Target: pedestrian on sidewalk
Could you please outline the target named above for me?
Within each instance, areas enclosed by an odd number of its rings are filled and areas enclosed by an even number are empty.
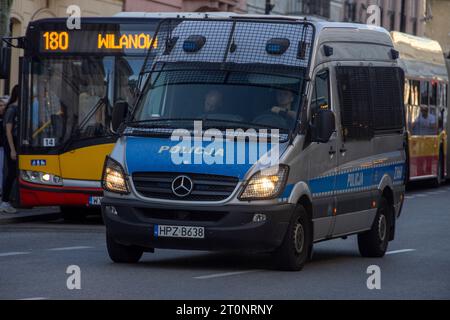
[[[0,97],[0,195],[2,194],[2,190],[3,172],[4,152],[4,147],[3,149],[4,144],[3,123],[3,117],[6,109],[6,105],[7,105],[9,99],[6,97]]]
[[[18,105],[17,105],[19,93],[19,89],[17,84],[13,89],[9,100],[7,104],[3,120],[4,157],[2,201],[0,205],[0,212],[11,213],[16,213],[17,211],[10,203],[13,184],[17,176],[17,149],[18,127]]]

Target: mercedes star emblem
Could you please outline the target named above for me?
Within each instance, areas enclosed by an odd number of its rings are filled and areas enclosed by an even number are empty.
[[[185,197],[189,195],[192,192],[193,188],[193,182],[189,177],[185,176],[178,176],[173,180],[172,185],[172,190],[175,195],[179,197]]]

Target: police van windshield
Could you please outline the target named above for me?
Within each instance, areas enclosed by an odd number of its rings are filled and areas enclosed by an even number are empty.
[[[173,121],[180,120],[202,120],[206,123],[211,123],[211,127],[221,129],[225,127],[231,129],[247,127],[274,129],[279,129],[283,132],[293,130],[296,124],[298,117],[300,90],[302,86],[302,78],[298,73],[291,75],[270,74],[257,72],[248,72],[251,68],[245,70],[231,69],[227,70],[211,69],[165,68],[160,71],[152,73],[143,95],[136,107],[132,121],[137,122],[141,125],[151,126],[165,122],[176,128],[183,125]]]

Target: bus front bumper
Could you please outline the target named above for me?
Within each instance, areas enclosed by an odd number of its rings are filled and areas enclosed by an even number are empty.
[[[295,209],[295,205],[287,204],[282,204],[271,206],[243,205],[207,206],[189,206],[147,203],[133,200],[123,200],[104,197],[102,201],[102,212],[107,232],[115,241],[124,245],[134,245],[149,249],[158,248],[214,251],[219,250],[240,250],[264,252],[272,251],[281,245],[289,224],[291,216]],[[155,228],[157,226],[187,226],[204,227],[205,235],[203,239],[177,238],[160,237],[155,235]],[[254,221],[255,215],[265,215],[266,221]]]
[[[96,206],[96,204],[103,195],[103,190],[100,188],[92,188],[55,186],[51,186],[29,183],[20,179],[19,182],[19,186],[20,206],[26,208],[45,206],[70,206],[87,207]]]

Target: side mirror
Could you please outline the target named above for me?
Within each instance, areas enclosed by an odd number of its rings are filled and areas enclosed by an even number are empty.
[[[129,108],[129,104],[125,101],[120,101],[116,102],[113,108],[112,115],[111,128],[113,132],[116,132],[125,119],[128,113]]]
[[[323,143],[327,143],[336,129],[335,124],[335,117],[334,113],[330,110],[326,109],[327,110],[320,110],[316,115],[314,123],[311,127],[312,131],[312,138],[314,142]]]

